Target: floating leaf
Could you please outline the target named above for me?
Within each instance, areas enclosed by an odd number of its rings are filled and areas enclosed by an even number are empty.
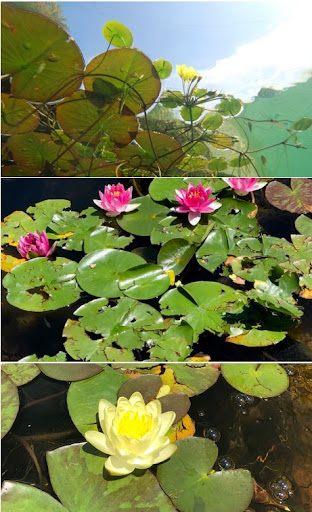
[[[300,214],[312,211],[312,180],[308,178],[292,178],[291,181],[291,188],[290,188],[282,183],[277,181],[270,182],[267,186],[265,191],[266,199],[274,206],[278,209]]]
[[[195,336],[192,328],[185,321],[180,324],[171,326],[165,331],[160,333],[159,335],[153,334],[152,339],[154,346],[150,350],[150,354],[153,359],[157,359],[161,361],[183,361],[190,355]]]
[[[181,216],[182,218],[170,214],[158,222],[151,234],[151,244],[162,244],[174,239],[183,239],[193,244],[199,244],[204,239],[207,232],[207,220],[205,215],[202,215],[200,222],[195,227],[189,224],[185,215]]]
[[[9,272],[16,267],[27,260],[20,258],[16,258],[10,255],[5,254],[1,251],[1,270],[5,272]]]
[[[4,481],[3,485],[1,502],[2,506],[2,512],[14,512],[21,509],[24,512],[42,512],[43,510],[47,512],[66,512],[70,509],[66,509],[55,499],[51,495],[36,488],[31,485],[27,485],[19,482]]]
[[[64,362],[67,360],[65,352],[59,351],[56,355],[52,356],[44,356],[41,358],[39,358],[34,354],[25,357],[19,360],[19,362],[25,362],[29,363],[34,362]]]
[[[278,364],[268,363],[263,364],[249,363],[237,363],[233,364],[222,364],[221,367],[222,374],[228,383],[240,392],[250,395],[265,398],[276,396],[286,391],[289,385],[289,379],[287,374],[283,367]]]
[[[14,269],[2,279],[4,287],[8,289],[7,301],[14,306],[27,311],[46,311],[58,309],[77,301],[80,295],[80,290],[77,285],[75,275],[77,263],[64,258],[56,258],[53,262],[44,257],[40,257],[25,262]]]
[[[47,376],[53,379],[65,381],[77,381],[89,378],[101,372],[103,368],[95,364],[89,364],[69,363],[65,364],[47,363],[46,362],[43,364],[38,363],[39,369]]]
[[[54,491],[67,509],[71,512],[86,511],[92,502],[92,512],[102,512],[104,503],[106,512],[119,512],[124,510],[125,502],[132,511],[160,512],[171,512],[176,511],[169,499],[162,490],[155,476],[149,471],[135,473],[119,478],[112,478],[103,468],[107,457],[88,444],[82,443],[63,447],[48,453],[47,458],[50,478]],[[66,479],[61,472],[59,468],[66,468]]]
[[[168,274],[161,266],[150,263],[137,266],[126,271],[119,276],[119,287],[125,295],[135,299],[146,300],[162,295],[170,287],[170,282]]]
[[[173,270],[176,275],[180,274],[188,264],[195,252],[196,248],[194,245],[190,245],[186,240],[182,239],[172,239],[165,243],[161,248],[158,254],[157,260],[158,264],[162,266],[166,270]]]
[[[215,384],[218,379],[220,374],[219,365],[194,363],[189,363],[187,364],[179,364],[167,365],[167,371],[171,372],[171,385],[170,383],[171,392],[182,392],[186,394],[190,397],[202,393]],[[163,383],[167,383],[165,378],[162,375]]]
[[[237,115],[240,111],[242,106],[240,101],[239,100],[232,97],[230,98],[221,100],[221,101],[217,107],[218,112],[224,116],[228,116],[232,115],[233,116]]]
[[[126,26],[121,23],[117,21],[111,20],[106,23],[103,28],[103,34],[105,38],[108,42],[114,46],[119,48],[123,48],[132,46],[133,42],[133,37],[131,32]]]
[[[162,381],[160,375],[154,375],[148,374],[131,378],[122,384],[122,385],[118,391],[117,398],[124,397],[129,399],[131,395],[135,392],[139,392],[142,394],[145,404],[146,404],[152,400],[156,399],[158,393],[162,385]]]
[[[7,94],[2,93],[1,96],[2,109],[1,116],[1,128],[2,134],[18,134],[34,131],[39,124],[40,118],[34,107],[23,99],[17,99],[12,97]]]
[[[203,109],[202,108],[197,106],[191,108],[189,107],[183,106],[182,105],[180,113],[184,121],[191,122],[198,120],[202,114],[203,113]]]
[[[300,215],[295,221],[295,226],[298,232],[304,235],[306,235],[312,237],[312,219],[305,215]]]
[[[97,297],[119,297],[122,293],[118,286],[118,281],[122,273],[132,267],[146,263],[139,255],[124,251],[113,249],[101,249],[88,253],[80,262],[77,271],[77,280],[82,289]]]
[[[226,134],[220,133],[215,133],[212,135],[206,135],[205,140],[218,149],[227,149],[231,148],[234,144],[235,140],[230,136]]]
[[[8,4],[4,4],[2,14],[3,27],[2,32],[3,37],[2,52],[2,74],[9,74],[13,77],[11,85],[11,92],[13,96],[36,102],[45,102],[54,101],[72,93],[80,87],[84,66],[84,62],[78,46],[59,25],[47,18],[31,12],[18,9]]]
[[[92,207],[90,207],[79,213],[75,211],[63,211],[54,215],[48,227],[55,233],[60,235],[69,233],[68,234],[65,239],[61,239],[58,243],[63,249],[70,250],[81,251],[83,247],[84,237],[91,233],[95,227],[103,222],[103,218],[102,214]]]
[[[182,178],[176,178],[154,178],[151,182],[149,186],[149,194],[151,198],[155,201],[162,201],[167,200],[173,201],[175,200],[176,190],[182,187],[185,187],[185,180]]]
[[[126,106],[134,113],[139,113],[150,107],[154,103],[160,92],[161,84],[158,74],[151,60],[143,53],[136,49],[128,48],[116,49],[97,55],[87,66],[84,81],[85,89],[89,91],[93,89],[93,82],[95,78],[102,78],[116,86],[122,95],[122,98]]]
[[[293,124],[293,129],[297,131],[304,131],[311,127],[312,125],[312,119],[308,117],[304,117],[300,119]]]
[[[196,428],[195,427],[195,423],[191,418],[189,415],[185,415],[182,419],[174,424],[170,429],[166,435],[169,437],[171,443],[183,438],[194,436]],[[171,396],[175,396],[173,395],[168,395]]]
[[[226,341],[237,345],[241,345],[249,347],[260,347],[267,346],[278,343],[286,337],[287,332],[279,332],[263,330],[253,329],[238,335],[226,337]]]
[[[153,201],[149,196],[135,198],[132,202],[140,204],[139,208],[133,212],[125,214],[117,218],[117,221],[120,227],[125,231],[135,235],[144,236],[149,236],[151,233],[154,227],[158,226],[159,222],[165,217],[169,211],[169,208]]]
[[[219,158],[214,158],[210,160],[209,159],[208,168],[211,170],[217,172],[215,173],[219,173],[223,171],[227,168],[227,163],[225,159],[221,157]]]
[[[138,132],[138,121],[131,110],[126,106],[121,109],[121,105],[119,101],[113,103],[107,104],[105,99],[95,93],[79,90],[69,97],[64,99],[57,107],[57,118],[61,127],[67,135],[74,139],[92,144],[96,144],[100,139],[106,135],[113,141],[120,146],[128,145],[136,136]]]
[[[193,512],[198,509],[207,512],[241,512],[247,508],[253,496],[253,481],[249,471],[243,469],[222,471],[211,471],[218,455],[218,448],[211,440],[203,438],[189,437],[176,442],[178,449],[172,457],[157,467],[157,476],[162,487],[180,512]]]
[[[37,365],[33,364],[29,364],[25,365],[16,363],[3,363],[1,366],[2,371],[5,372],[16,386],[20,386],[25,384],[31,381],[40,374],[40,370]]]
[[[232,159],[229,162],[230,165],[235,168],[240,168],[248,165],[249,163],[250,165],[250,158],[249,158],[246,156],[240,154],[239,156]]]
[[[19,408],[19,397],[17,387],[5,372],[1,371],[1,413],[2,418],[1,423],[1,438],[3,438],[11,428],[14,422],[18,412]]]
[[[168,78],[171,74],[172,70],[172,64],[168,61],[163,59],[159,59],[153,63],[156,70],[158,74],[160,79],[164,79]]]
[[[214,115],[210,115],[204,118],[201,124],[204,129],[207,130],[215,130],[219,128],[223,123],[223,117],[219,114],[212,114]]]
[[[255,281],[255,289],[248,292],[249,296],[255,300],[259,303],[267,307],[282,313],[298,318],[302,316],[303,312],[296,306],[296,302],[292,295],[278,286],[274,285],[269,279],[265,281]]]
[[[84,250],[86,253],[94,251],[100,249],[107,249],[109,248],[122,249],[129,245],[133,241],[134,237],[132,236],[120,236],[118,230],[111,227],[105,226],[99,226],[90,233],[86,234],[84,238]]]

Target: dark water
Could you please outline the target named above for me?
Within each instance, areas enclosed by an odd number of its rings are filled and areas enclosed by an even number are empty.
[[[211,431],[218,437],[219,459],[224,457],[238,468],[242,467],[248,469],[259,485],[267,492],[266,499],[272,499],[270,484],[280,477],[286,477],[291,483],[294,494],[283,503],[293,512],[310,512],[309,497],[312,487],[312,365],[291,365],[286,367],[291,374],[289,390],[278,397],[268,399],[250,398],[248,405],[241,405],[242,400],[240,394],[230,386],[221,376],[216,384],[204,393],[192,398],[189,414],[196,424],[196,436],[208,436]],[[16,480],[34,485],[53,494],[48,475],[45,457],[47,451],[56,449],[61,446],[84,441],[70,419],[66,405],[66,395],[69,384],[51,379],[40,374],[34,381],[19,388],[21,402],[20,411],[11,430],[2,441],[2,478],[8,480]],[[283,509],[275,505],[270,506],[254,501],[251,505],[256,512],[277,512]],[[215,468],[219,469],[217,462]]]
[[[92,298],[85,292],[79,301],[60,310],[43,313],[33,313],[17,309],[6,302],[6,291],[2,290],[3,300],[2,327],[3,325],[2,359],[15,361],[34,353],[41,357],[45,355],[54,355],[63,348],[64,339],[61,334],[67,318],[75,318],[72,313],[81,305]],[[103,190],[108,183],[121,181],[120,179],[96,178],[89,179],[69,178],[61,180],[54,178],[43,179],[19,178],[15,179],[2,179],[2,212],[3,218],[15,210],[26,210],[27,207],[45,199],[66,198],[72,202],[72,209],[79,211],[92,205],[92,199],[98,197],[98,190]],[[311,301],[302,299],[299,303],[306,310],[300,328],[292,329],[291,336],[276,345],[262,349],[236,346],[232,344],[223,342],[220,338],[207,332],[201,335],[200,341],[194,348],[193,354],[203,353],[209,354],[214,361],[264,361],[268,360],[289,361],[312,361],[312,353],[310,349],[312,338],[312,314]],[[290,239],[290,234],[295,232],[294,222],[297,215],[277,210],[270,205],[261,191],[255,195],[259,210],[258,219],[265,233]],[[211,275],[204,268],[196,266],[196,281],[211,279],[220,280],[217,274]],[[194,281],[194,272],[191,261],[181,276],[184,283]],[[57,248],[57,254],[79,261],[83,253],[65,251]],[[143,178],[135,181],[143,193],[147,194],[150,178]],[[141,237],[127,248],[130,250],[145,243],[149,244],[149,238]],[[142,351],[135,354],[136,360],[143,360],[149,357],[147,352]],[[131,185],[131,179],[125,179],[125,187]],[[150,304],[157,308],[158,300],[153,300]],[[10,248],[10,253],[16,256],[16,248]],[[221,278],[226,284],[233,284]],[[287,185],[289,180],[283,180]]]

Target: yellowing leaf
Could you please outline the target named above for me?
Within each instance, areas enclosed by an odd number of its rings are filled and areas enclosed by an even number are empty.
[[[303,288],[300,293],[299,295],[303,298],[308,299],[312,299],[312,290],[307,288]]]
[[[27,260],[20,258],[16,258],[12,256],[5,254],[1,251],[1,269],[5,272],[9,272],[14,268]]]
[[[193,394],[192,390],[187,386],[182,384],[177,383],[176,379],[175,378],[174,371],[170,368],[166,368],[165,372],[161,375],[160,375],[164,386],[165,385],[169,385],[170,388],[172,393],[184,393],[188,396],[192,396]]]
[[[183,417],[180,421],[171,427],[167,434],[167,437],[169,437],[171,443],[183,438],[190,437],[194,436],[195,432],[195,423],[188,414],[187,415]]]

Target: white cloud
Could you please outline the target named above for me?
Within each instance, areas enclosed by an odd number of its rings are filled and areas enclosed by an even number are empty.
[[[251,101],[262,87],[273,87],[281,89],[307,79],[312,70],[312,32],[311,28],[312,6],[309,1],[305,2],[298,1],[290,5],[283,3],[283,21],[261,38],[238,47],[232,56],[218,60],[213,68],[200,71],[203,77],[200,85],[235,95],[245,101]],[[285,9],[288,9],[286,18],[285,20]]]

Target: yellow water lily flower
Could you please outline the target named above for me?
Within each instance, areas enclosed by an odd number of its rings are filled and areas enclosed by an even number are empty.
[[[178,74],[185,82],[189,82],[194,79],[199,78],[201,78],[201,76],[192,66],[188,67],[184,64],[182,65],[178,65],[176,66],[176,70]]]
[[[123,396],[119,398],[116,407],[105,399],[100,400],[98,412],[100,425],[103,433],[96,431],[87,431],[84,436],[88,442],[103,453],[110,455],[105,463],[105,468],[111,475],[116,476],[126,475],[132,472],[137,468],[146,469],[171,457],[178,447],[171,443],[166,434],[174,422],[176,415],[173,411],[161,413],[161,404],[159,400],[153,400],[146,405],[140,392],[134,392],[129,400]]]

